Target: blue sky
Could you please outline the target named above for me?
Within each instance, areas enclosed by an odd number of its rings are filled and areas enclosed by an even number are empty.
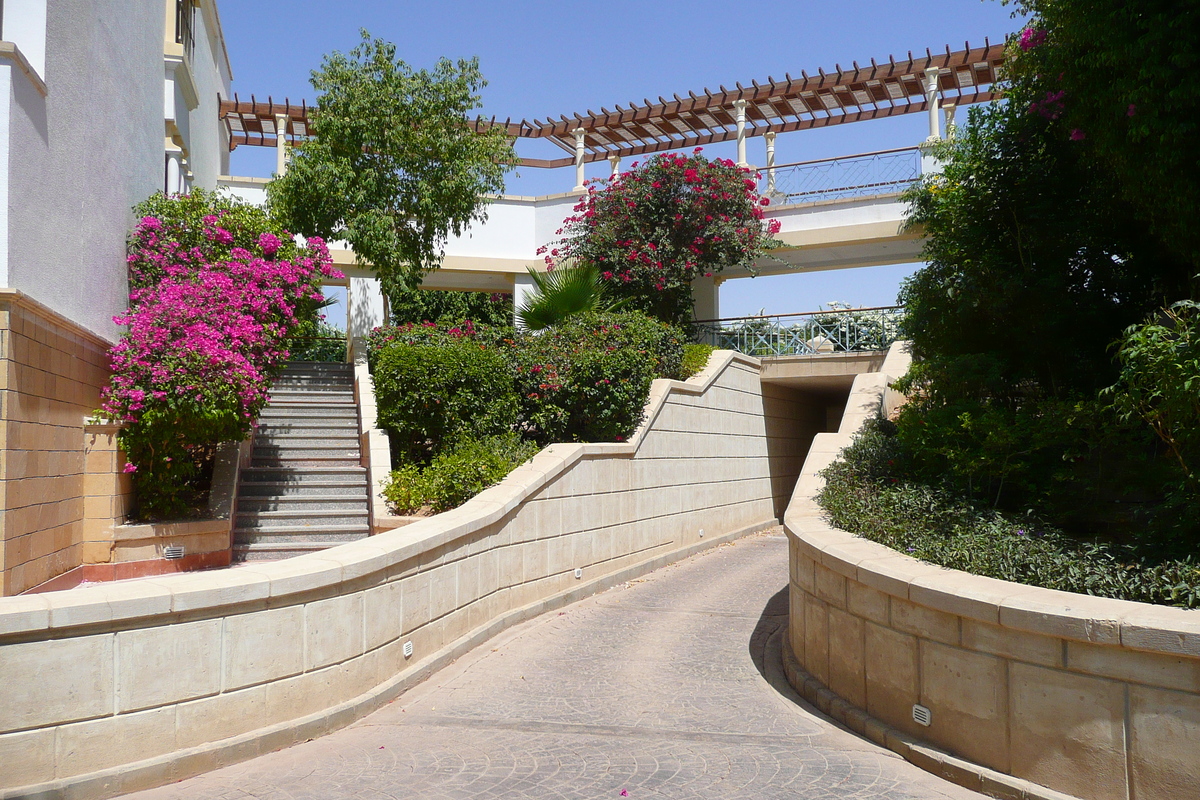
[[[326,52],[354,48],[361,28],[397,44],[400,57],[415,67],[429,67],[439,58],[479,57],[488,85],[483,91],[482,111],[488,116],[539,119],[666,96],[807,71],[934,49],[1001,40],[1021,25],[998,0],[952,0],[827,2],[743,0],[737,3],[611,0],[605,3],[438,0],[426,3],[299,0],[240,0],[219,4],[234,76],[234,90],[242,96],[313,99],[308,77]],[[900,280],[918,265],[899,266],[729,281],[721,289],[722,316],[806,311],[833,300],[864,306],[893,303]],[[782,163],[913,145],[927,135],[923,114],[782,135],[777,142],[777,163]],[[568,190],[574,182],[573,169],[524,170],[507,181],[510,194],[541,194]],[[267,177],[274,168],[274,153],[264,148],[241,147],[232,154],[232,173]],[[561,153],[546,142],[526,143],[522,155],[555,157]],[[762,140],[750,140],[750,161],[762,160]],[[733,155],[730,144],[708,148],[709,155]],[[604,174],[607,164],[595,164],[594,175]]]

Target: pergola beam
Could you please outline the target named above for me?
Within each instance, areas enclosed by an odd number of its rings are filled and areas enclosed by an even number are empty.
[[[476,132],[499,128],[511,139],[546,139],[572,156],[553,159],[520,159],[522,166],[549,168],[577,163],[575,130],[584,131],[583,161],[587,163],[699,146],[738,139],[735,103],[745,100],[746,138],[929,111],[924,81],[926,70],[936,69],[941,106],[952,107],[987,101],[997,96],[993,88],[1004,60],[1004,47],[985,41],[985,46],[937,53],[926,50],[924,55],[878,63],[873,58],[867,67],[854,62],[849,70],[836,65],[834,71],[775,80],[710,91],[637,104],[544,121],[499,122],[480,118],[468,123]],[[226,121],[231,149],[240,145],[275,146],[274,120],[278,115],[288,119],[287,142],[294,144],[310,136],[307,105],[242,99],[220,102],[220,116]]]

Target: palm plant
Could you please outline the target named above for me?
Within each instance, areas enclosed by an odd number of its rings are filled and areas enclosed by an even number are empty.
[[[528,272],[536,287],[536,291],[526,298],[517,312],[518,325],[533,331],[554,327],[573,315],[588,312],[616,311],[622,308],[627,301],[612,298],[598,270],[590,264],[579,264],[546,272],[538,272],[530,268]]]

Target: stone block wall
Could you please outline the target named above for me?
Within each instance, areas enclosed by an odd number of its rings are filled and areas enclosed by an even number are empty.
[[[458,509],[364,540],[285,561],[0,599],[0,680],[8,699],[0,708],[0,793],[107,797],[255,756],[348,724],[509,625],[621,582],[700,550],[775,522],[758,360],[724,352],[715,354],[704,372],[687,382],[655,381],[645,423],[629,443],[551,446],[489,490]]]
[[[0,288],[0,393],[0,451],[0,481],[4,512],[0,520],[0,595],[15,595],[85,562],[84,529],[90,506],[112,501],[90,496],[85,477],[88,458],[115,458],[115,452],[85,453],[84,421],[99,404],[99,394],[109,377],[106,342],[17,291]]]
[[[903,359],[895,359],[878,375],[859,376],[841,431],[816,437],[784,520],[790,543],[790,648],[795,667],[788,674],[800,690],[848,726],[973,789],[1002,797],[1059,798],[1059,792],[1088,800],[1168,800],[1197,796],[1196,777],[1200,772],[1200,612],[1055,591],[985,578],[926,564],[827,525],[814,499],[822,484],[819,473],[851,439],[863,420],[887,401],[886,380],[903,373]],[[928,727],[913,720],[915,703],[932,712]]]

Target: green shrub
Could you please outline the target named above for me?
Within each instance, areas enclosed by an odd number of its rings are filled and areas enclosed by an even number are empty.
[[[424,478],[423,471],[418,465],[406,464],[391,472],[382,492],[384,499],[393,512],[404,515],[415,513],[428,503],[430,494],[428,483]]]
[[[455,508],[485,489],[499,482],[512,471],[537,453],[538,447],[511,432],[503,435],[481,438],[463,438],[434,458],[428,467],[422,468],[410,464],[392,472],[384,493],[385,500],[399,513],[412,513],[428,505],[435,513]]]
[[[517,403],[509,360],[501,349],[465,335],[459,337],[430,333],[422,343],[402,336],[384,344],[374,355],[374,381],[380,425],[391,433],[393,456],[410,463],[427,464],[444,443],[460,437],[497,435],[512,430],[517,418]]]
[[[928,562],[989,577],[1066,591],[1191,608],[1200,607],[1200,565],[1183,538],[1145,538],[1126,544],[1070,536],[1032,513],[1006,514],[967,500],[940,486],[914,481],[905,474],[912,464],[893,423],[881,421],[869,424],[837,461],[822,473],[827,482],[818,500],[835,526]]]
[[[300,323],[288,343],[291,361],[345,362],[347,348],[345,332],[325,322],[315,316]]]
[[[519,415],[522,434],[541,444],[568,441],[606,442],[626,440],[641,422],[651,382],[657,377],[679,375],[684,337],[678,329],[637,312],[577,315],[555,328],[522,337],[513,352],[520,409]]]
[[[688,343],[683,346],[681,364],[677,379],[686,380],[702,371],[706,367],[711,355],[717,348],[712,345],[700,343]]]

